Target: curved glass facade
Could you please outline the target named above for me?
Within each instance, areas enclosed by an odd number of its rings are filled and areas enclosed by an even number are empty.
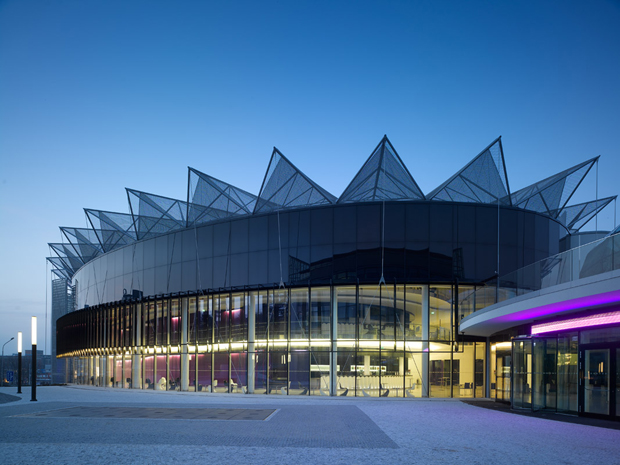
[[[399,201],[314,207],[219,221],[139,241],[96,257],[77,271],[74,277],[79,310],[57,320],[57,354],[77,358],[70,381],[106,386],[151,389],[279,394],[405,397],[464,397],[485,396],[486,341],[457,334],[459,320],[495,298],[493,287],[483,286],[495,278],[498,265],[503,273],[558,252],[561,225],[548,217],[515,208],[445,202]],[[482,287],[494,296],[475,290]]]
[[[289,286],[314,284],[378,283],[382,275],[386,282],[451,283],[457,279],[462,283],[478,284],[493,279],[497,272],[503,275],[559,252],[559,237],[566,229],[556,221],[537,213],[513,208],[490,205],[443,202],[397,201],[306,208],[214,222],[139,241],[96,257],[78,270],[73,277],[77,295],[77,309],[122,300],[125,292],[139,291],[144,296],[248,286],[270,286],[281,282]],[[498,270],[498,239],[500,257]]]

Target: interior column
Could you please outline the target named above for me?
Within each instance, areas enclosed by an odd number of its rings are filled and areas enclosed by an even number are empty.
[[[188,298],[186,297],[181,299],[181,391],[189,391],[189,365],[188,342]]]
[[[248,370],[247,374],[248,392],[249,394],[253,394],[255,389],[255,368],[256,364],[255,347],[255,322],[258,292],[256,291],[250,293],[248,316]]]
[[[332,286],[332,300],[331,323],[331,336],[330,359],[330,385],[329,387],[331,396],[337,396],[337,348],[338,326],[338,308],[336,288]]]
[[[429,286],[426,285],[421,286],[422,294],[422,397],[429,397],[429,318]]]

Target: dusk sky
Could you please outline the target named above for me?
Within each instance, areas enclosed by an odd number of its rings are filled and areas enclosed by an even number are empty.
[[[186,200],[188,165],[257,195],[274,145],[315,182],[338,197],[382,137],[386,133],[424,193],[432,191],[501,134],[511,191],[516,190],[600,154],[598,198],[619,194],[620,152],[620,2],[611,0],[494,2],[490,1],[224,2],[200,1],[46,1],[4,0],[0,2],[0,275],[0,345],[23,330],[25,346],[30,344],[30,316],[39,316],[39,348],[43,348],[47,292],[51,292],[48,242],[61,242],[60,226],[87,227],[83,208],[129,212],[125,187]],[[570,203],[594,200],[596,192],[594,168]],[[599,228],[608,230],[614,227],[614,204],[599,215]],[[6,346],[5,353],[16,353],[15,340]]]

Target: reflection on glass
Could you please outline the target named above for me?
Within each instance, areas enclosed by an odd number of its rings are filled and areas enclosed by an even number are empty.
[[[584,378],[584,412],[596,414],[609,415],[609,349],[598,349],[594,350],[584,350],[585,371]]]
[[[179,303],[179,299],[172,299],[170,302],[170,345],[179,345],[181,341],[180,340],[180,323],[181,319]]]
[[[338,318],[337,335],[338,339],[356,339],[356,290],[355,286],[341,286],[336,289],[336,297],[338,312]]]
[[[269,353],[269,363],[268,394],[278,394],[287,395],[288,385],[288,357],[286,352],[279,352],[275,351]]]
[[[290,382],[289,395],[308,395],[310,387],[310,352],[306,350],[294,350],[290,352],[290,359],[291,357],[289,378]]]
[[[229,357],[228,353],[215,353],[213,359],[213,384],[212,388],[213,392],[230,392],[229,387],[230,389],[229,364]]]
[[[167,355],[158,355],[155,360],[156,366],[156,373],[155,380],[156,378],[156,383],[155,390],[168,390],[167,367]]]
[[[173,390],[180,391],[181,385],[181,366],[180,355],[170,355],[168,360],[169,366],[169,385],[168,389]]]
[[[485,381],[486,359],[486,343],[482,342],[475,342],[475,370],[474,379],[475,393],[475,397],[486,397],[485,388]]]
[[[269,339],[286,339],[287,337],[288,298],[288,291],[285,289],[277,289],[279,290],[274,290],[272,294],[270,293],[271,300],[270,304],[269,323]]]
[[[188,300],[188,343],[192,344],[196,342],[196,329],[197,325],[196,308],[196,298],[191,296]]]
[[[231,339],[232,342],[237,341],[247,341],[247,311],[245,305],[245,297],[243,293],[233,293],[231,297],[230,323]]]
[[[188,354],[189,362],[188,385],[188,391],[197,391],[196,365],[197,359],[195,354]]]
[[[255,355],[255,394],[263,394],[267,393],[268,365],[268,356],[267,352],[263,351],[257,351]]]
[[[557,408],[558,412],[564,412],[577,413],[578,387],[578,337],[576,332],[558,336],[557,376],[558,375],[557,387],[558,391]]]
[[[330,318],[331,312],[330,289],[328,286],[323,288],[312,288],[311,293],[311,304],[310,325],[311,339],[324,339],[326,340],[330,338]]]
[[[452,391],[453,397],[468,398],[474,397],[475,376],[474,375],[476,366],[475,353],[475,343],[459,343],[459,350],[454,352],[453,357],[453,370],[452,375],[453,383],[453,389]]]
[[[381,327],[381,293],[380,286],[359,286],[359,292],[358,333],[360,339],[365,339],[376,340],[380,339]]]
[[[421,353],[407,352],[405,355],[405,397],[422,397],[424,375],[423,377],[422,355]]]
[[[211,391],[212,379],[211,375],[212,375],[211,369],[212,363],[212,354],[200,353],[202,354],[197,354],[197,390],[200,392],[204,392]]]
[[[311,351],[310,356],[310,395],[324,395],[329,394],[330,364],[330,353],[327,351]],[[340,358],[338,358],[338,365],[340,368]],[[340,372],[338,372],[338,377],[340,377]]]
[[[198,300],[198,306],[196,318],[197,318],[197,336],[199,344],[211,343],[212,341],[213,318],[212,301],[212,297],[204,297],[200,296]]]
[[[430,340],[434,340],[447,341],[451,340],[452,332],[452,291],[451,287],[445,286],[440,286],[436,287],[431,287],[429,291],[430,295],[429,308],[429,336]]]
[[[231,375],[230,388],[230,392],[234,393],[239,392],[239,393],[244,392],[244,389],[247,388],[247,353],[244,352],[240,353],[230,353],[230,369]]]
[[[130,355],[125,355],[123,362],[123,381],[124,379],[123,387],[128,389],[132,389],[132,360]]]
[[[351,370],[357,374],[357,395],[368,397],[379,397],[381,393],[380,375],[382,371],[386,371],[386,367],[381,364],[381,359],[380,352],[370,351],[358,351],[355,358],[356,362],[354,366],[351,366]]]
[[[309,313],[308,310],[308,288],[302,288],[300,289],[291,289],[290,321],[291,326],[290,329],[291,339],[309,339],[308,324]]]

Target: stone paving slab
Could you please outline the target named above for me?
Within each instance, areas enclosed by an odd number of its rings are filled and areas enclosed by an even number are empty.
[[[215,421],[207,417],[202,421],[191,418],[193,412],[203,410],[205,415],[219,411],[233,419],[251,416],[249,405],[213,405],[208,409],[204,406],[190,405],[174,408],[155,405],[144,405],[140,407],[118,404],[73,406],[58,402],[37,402],[14,408],[4,408],[0,410],[0,449],[5,443],[22,442],[33,442],[64,443],[69,437],[72,443],[88,443],[147,444],[167,442],[178,445],[229,446],[235,447],[353,448],[399,448],[364,412],[354,405],[261,405],[259,410],[266,414],[272,414],[267,421]],[[145,417],[137,417],[140,411],[144,413]],[[80,411],[85,415],[80,418]]]
[[[241,409],[219,408],[150,408],[128,407],[81,407],[76,407],[38,412],[18,416],[35,418],[94,418],[117,419],[147,419],[170,420],[238,420],[263,421],[270,417],[277,410],[273,409]]]
[[[14,395],[10,395],[5,393],[0,393],[0,404],[1,404],[18,401],[22,398]]]

